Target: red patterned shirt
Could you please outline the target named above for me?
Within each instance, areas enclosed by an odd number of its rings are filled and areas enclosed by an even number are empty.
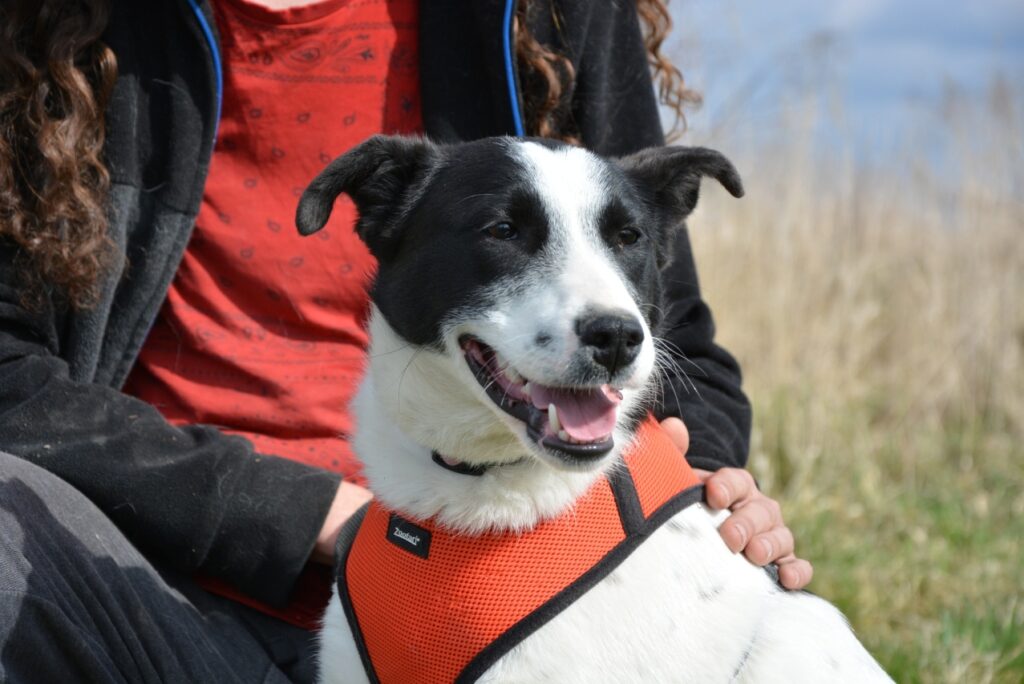
[[[314,236],[302,239],[294,227],[295,206],[304,186],[333,158],[374,134],[420,132],[416,0],[324,0],[291,10],[270,10],[245,0],[220,0],[214,3],[222,48],[224,85],[222,119],[195,231],[159,315],[125,389],[156,406],[173,423],[208,423],[252,440],[258,450],[334,470],[360,481],[347,438],[353,428],[347,407],[362,376],[366,346],[367,287],[376,263],[354,232],[354,207],[342,198],[326,227]],[[285,614],[300,621],[320,612],[323,596],[314,601],[299,597],[307,606]]]

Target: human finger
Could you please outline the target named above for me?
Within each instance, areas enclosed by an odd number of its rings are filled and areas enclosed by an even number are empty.
[[[736,468],[721,468],[710,476],[705,482],[705,494],[708,505],[718,509],[734,508],[745,504],[750,498],[759,493],[752,475],[744,469]]]
[[[768,531],[781,524],[781,511],[778,503],[758,492],[759,496],[743,503],[741,507],[734,507],[732,514],[720,527],[719,531],[731,551],[736,552],[744,550],[755,536]]]
[[[787,526],[778,526],[768,531],[755,535],[745,549],[744,553],[751,562],[762,566],[792,554],[794,550],[794,541],[792,533]]]
[[[813,577],[813,566],[809,561],[791,556],[780,558],[777,562],[779,570],[779,580],[784,587],[791,590],[797,590],[802,589],[808,585]]]

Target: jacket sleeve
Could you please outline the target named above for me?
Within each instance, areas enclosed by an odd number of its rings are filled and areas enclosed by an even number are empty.
[[[741,389],[740,367],[729,353],[714,343],[715,327],[710,309],[702,299],[686,225],[679,227],[671,258],[663,273],[666,307],[665,327],[662,334],[676,370],[668,372],[655,413],[659,419],[672,415],[682,418],[690,433],[689,462],[696,467],[713,470],[726,466],[743,467],[747,462],[751,421],[750,404]],[[624,155],[665,143],[635,2],[562,4],[580,16],[566,17],[563,26],[585,28],[585,33],[568,35],[567,42],[577,69],[577,83],[572,105],[573,117],[586,146],[608,156]]]
[[[744,467],[747,462],[751,424],[750,403],[741,388],[742,376],[737,362],[726,350],[714,343],[715,327],[711,311],[701,297],[687,230],[683,225],[676,234],[673,258],[661,274],[665,290],[666,314],[661,337],[666,341],[665,350],[673,356],[663,380],[655,413],[659,420],[669,416],[681,417],[689,430],[690,444],[687,459],[693,467],[716,471],[720,467]]]
[[[252,596],[274,604],[283,604],[308,558],[339,483],[336,475],[283,459],[252,454],[252,445],[243,438],[228,436],[209,426],[173,427],[150,405],[105,386],[72,382],[66,363],[59,356],[58,319],[50,305],[28,308],[21,304],[9,255],[0,253],[0,449],[42,466],[83,492],[141,549],[155,559],[183,571],[204,573],[224,579]]]

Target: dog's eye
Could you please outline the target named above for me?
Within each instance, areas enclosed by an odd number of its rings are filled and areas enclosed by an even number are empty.
[[[616,241],[619,246],[627,246],[635,244],[643,235],[636,229],[627,227],[627,228],[620,229],[616,235]]]
[[[518,230],[508,222],[500,222],[487,227],[483,230],[491,237],[500,240],[512,240],[518,238]]]

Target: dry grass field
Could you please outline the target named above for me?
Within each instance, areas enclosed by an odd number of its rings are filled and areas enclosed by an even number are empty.
[[[1018,96],[998,81],[985,102],[965,102],[955,97],[927,123],[941,135],[905,140],[904,147],[879,159],[849,152],[842,143],[814,144],[815,108],[792,108],[768,143],[732,139],[723,130],[712,143],[736,161],[748,188],[747,198],[736,202],[709,183],[691,228],[703,289],[718,321],[720,342],[739,357],[756,414],[750,466],[766,490],[781,500],[801,554],[815,562],[816,576],[810,588],[840,605],[865,643],[898,682],[1024,682],[1024,116]]]

